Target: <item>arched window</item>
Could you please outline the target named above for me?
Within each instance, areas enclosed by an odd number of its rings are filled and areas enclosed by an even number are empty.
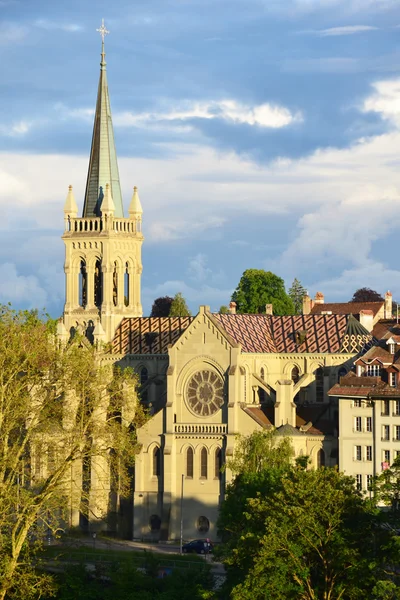
[[[208,532],[210,527],[210,523],[207,517],[203,516],[200,516],[198,519],[197,524],[197,528],[200,533],[206,533]]]
[[[316,388],[316,401],[319,402],[323,402],[324,400],[324,372],[323,367],[319,367],[314,373],[315,374]]]
[[[161,452],[160,448],[156,447],[158,448],[154,448],[153,453],[153,466],[152,464],[153,470],[153,476],[160,476],[161,468]]]
[[[95,265],[94,280],[94,303],[96,307],[100,307],[102,302],[102,272],[101,261],[97,260]]]
[[[260,371],[260,377],[261,379],[265,380],[265,372],[263,366]]]
[[[214,476],[217,480],[221,478],[222,458],[222,452],[220,448],[217,448],[215,452],[215,471]]]
[[[148,369],[145,367],[144,366],[141,370],[140,375],[140,384],[142,385],[146,382],[148,381]]]
[[[82,259],[80,264],[79,283],[79,304],[84,308],[87,304],[87,275],[86,262]]]
[[[189,447],[187,450],[186,455],[186,477],[191,478],[193,478],[193,449]]]
[[[149,522],[149,526],[151,531],[159,531],[161,528],[161,520],[159,516],[154,514],[150,516]]]
[[[114,306],[117,306],[118,302],[118,275],[117,262],[114,262],[113,277],[113,302]]]
[[[317,467],[320,468],[324,466],[325,466],[325,453],[323,449],[320,449],[317,454]]]
[[[300,375],[299,368],[296,366],[294,366],[291,372],[291,378],[294,384],[295,384],[299,381],[300,377]]]
[[[201,460],[200,477],[206,479],[208,475],[208,455],[207,450],[204,446],[201,451],[201,454],[200,458]]]
[[[125,266],[124,279],[124,302],[125,306],[128,306],[130,302],[129,291],[129,280],[130,276],[129,273],[129,265],[127,262]]]

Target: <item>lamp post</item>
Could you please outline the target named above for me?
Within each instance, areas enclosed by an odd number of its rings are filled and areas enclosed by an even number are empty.
[[[180,553],[182,556],[183,536],[183,503],[184,483],[184,474],[182,474],[181,479],[181,489],[180,510]]]

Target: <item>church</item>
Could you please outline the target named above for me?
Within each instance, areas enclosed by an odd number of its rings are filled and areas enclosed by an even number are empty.
[[[107,32],[103,24],[100,30],[102,41],[99,83],[86,188],[81,217],[70,185],[64,208],[65,279],[66,283],[64,312],[58,327],[58,337],[66,343],[76,330],[83,332],[92,343],[109,345],[110,353],[107,359],[123,367],[133,367],[140,379],[140,396],[151,417],[138,433],[141,450],[135,463],[132,521],[123,534],[141,540],[178,540],[182,529],[184,539],[203,537],[217,538],[216,524],[219,506],[232,475],[224,465],[234,453],[238,435],[275,428],[280,435],[289,436],[297,456],[309,455],[312,467],[338,465],[338,401],[328,396],[328,392],[352,367],[356,357],[372,345],[372,334],[361,322],[349,314],[313,313],[294,316],[275,316],[271,305],[266,306],[265,314],[248,315],[236,314],[235,304],[231,303],[229,314],[212,314],[208,306],[200,306],[197,316],[154,318],[142,316],[141,294],[142,252],[142,207],[137,188],[133,189],[126,216],[121,191],[107,78],[104,37]]]

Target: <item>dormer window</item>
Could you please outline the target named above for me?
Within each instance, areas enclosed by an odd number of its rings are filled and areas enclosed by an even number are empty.
[[[395,352],[395,345],[394,343],[390,343],[389,346],[389,350],[391,355],[392,353],[392,356]]]
[[[392,372],[390,372],[389,375],[389,383],[391,387],[396,387],[396,373]]]
[[[366,375],[369,376],[380,377],[381,375],[381,366],[376,364],[371,364],[373,365],[367,365],[366,368]]]

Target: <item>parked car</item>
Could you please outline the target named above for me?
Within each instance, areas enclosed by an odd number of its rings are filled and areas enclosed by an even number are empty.
[[[182,547],[182,552],[185,553],[210,554],[213,550],[213,546],[212,542],[208,539],[196,539],[184,544]]]

